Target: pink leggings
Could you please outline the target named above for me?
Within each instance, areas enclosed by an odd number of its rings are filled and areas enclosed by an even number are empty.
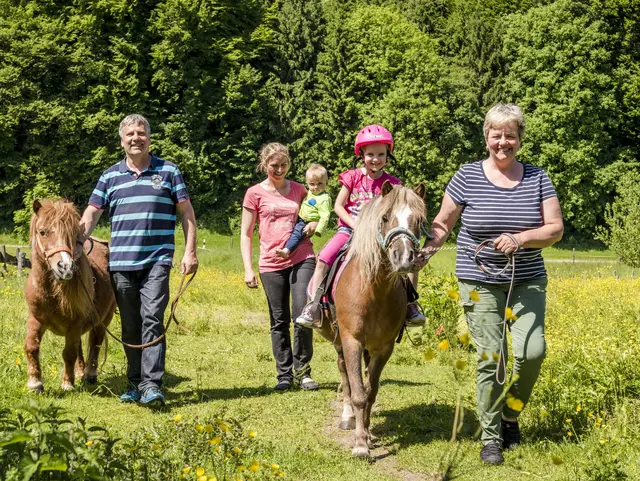
[[[323,262],[330,266],[332,265],[336,258],[341,248],[346,244],[350,237],[350,234],[345,232],[339,231],[328,241],[320,252],[317,259]]]

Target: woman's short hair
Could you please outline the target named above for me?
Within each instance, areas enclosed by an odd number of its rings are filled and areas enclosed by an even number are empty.
[[[310,176],[313,178],[318,178],[327,182],[328,180],[328,173],[326,168],[320,164],[314,163],[308,167],[306,172],[306,176]]]
[[[290,162],[290,155],[288,149],[285,145],[275,142],[271,142],[273,143],[268,143],[262,146],[259,152],[259,162],[257,168],[257,172],[266,173],[267,169],[268,162],[274,157],[278,157],[286,159],[289,164]]]
[[[147,136],[150,136],[150,127],[149,123],[145,117],[139,114],[132,114],[125,117],[121,122],[119,128],[119,134],[122,139],[124,128],[130,125],[144,125]]]
[[[519,140],[522,140],[525,132],[525,119],[521,108],[514,104],[510,103],[505,104],[499,103],[491,108],[487,113],[485,117],[483,130],[485,141],[488,137],[488,133],[490,129],[500,127],[512,122],[516,122]]]

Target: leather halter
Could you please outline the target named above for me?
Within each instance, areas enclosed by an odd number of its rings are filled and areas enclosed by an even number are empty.
[[[73,251],[66,246],[57,246],[51,249],[46,250],[43,245],[38,234],[35,235],[36,242],[40,250],[44,256],[46,260],[57,253],[64,252],[68,253],[75,262],[83,255],[83,250],[81,250],[79,255],[75,255]]]
[[[381,219],[379,223],[378,232],[378,241],[383,250],[387,250],[395,240],[402,237],[408,238],[416,249],[420,249],[420,233],[427,233],[423,225],[421,225],[420,231],[418,236],[414,235],[409,229],[402,227],[396,227],[392,229],[383,237],[382,232],[382,226],[383,220]]]

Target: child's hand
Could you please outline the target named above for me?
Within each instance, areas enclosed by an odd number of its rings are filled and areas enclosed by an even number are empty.
[[[318,222],[308,222],[303,229],[303,233],[304,233],[306,237],[310,237],[314,235],[318,224]]]

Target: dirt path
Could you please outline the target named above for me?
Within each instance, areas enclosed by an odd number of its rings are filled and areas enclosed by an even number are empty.
[[[394,455],[397,449],[397,445],[385,445],[379,439],[375,446],[371,451],[371,463],[372,467],[381,473],[399,481],[444,481],[442,475],[437,473],[427,475],[427,474],[413,472],[405,469],[399,468],[395,460]],[[331,404],[333,415],[328,419],[324,430],[327,437],[339,443],[346,451],[350,453],[353,446],[354,431],[345,431],[338,428],[342,407],[342,403],[336,399]]]

